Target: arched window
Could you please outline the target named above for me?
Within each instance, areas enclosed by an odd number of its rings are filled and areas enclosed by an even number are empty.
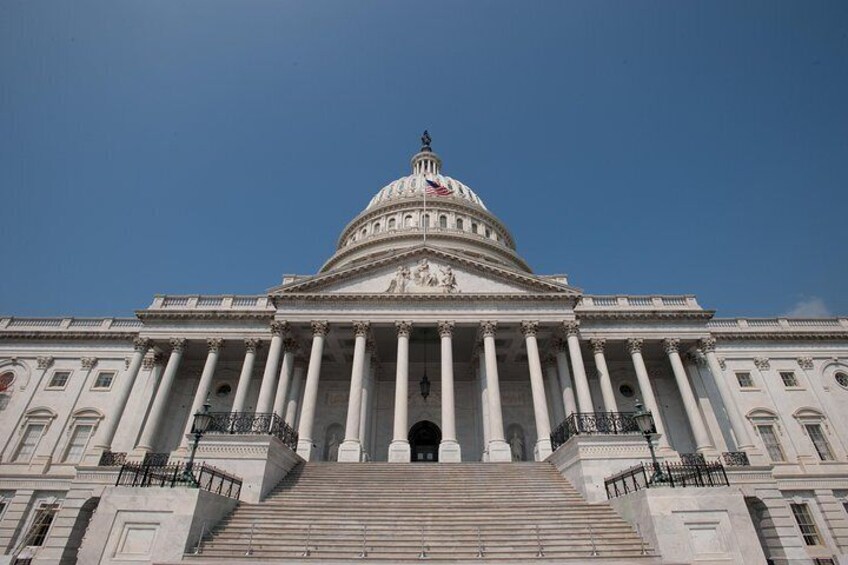
[[[491,231],[488,227],[486,228],[485,229],[485,235],[487,238],[491,238]]]
[[[388,229],[391,230],[392,230],[396,228],[396,219],[394,218],[390,218],[388,221]]]
[[[364,227],[361,231],[361,236],[364,237],[367,235],[367,229],[365,228]]]
[[[442,214],[439,218],[439,227],[442,228],[446,228],[448,227],[448,223],[447,216],[443,215]]]
[[[381,224],[378,222],[374,224],[373,231],[375,233],[379,233],[381,230]]]
[[[404,217],[404,227],[407,228],[413,227],[413,219],[412,215],[408,215]]]
[[[430,216],[429,214],[425,214],[423,218],[423,225],[429,227],[430,225]]]
[[[471,227],[471,229],[472,233],[477,234],[478,232],[478,225],[476,222],[472,222]]]
[[[457,218],[456,223],[456,228],[459,230],[463,230],[464,228],[464,222],[462,218]]]
[[[8,371],[0,374],[0,393],[4,392],[11,391],[12,385],[15,379],[15,375],[12,371]]]

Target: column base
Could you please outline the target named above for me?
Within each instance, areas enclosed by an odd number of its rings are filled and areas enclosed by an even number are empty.
[[[507,444],[505,440],[490,440],[488,450],[488,462],[512,462],[512,453],[509,444]]]
[[[454,440],[445,440],[440,443],[439,448],[439,455],[438,453],[439,462],[456,463],[461,462],[461,449],[459,444]]]
[[[391,442],[388,452],[388,462],[411,462],[411,450],[408,441],[402,440],[396,440]]]
[[[340,446],[339,445],[337,462],[362,462],[362,449],[358,440],[344,440]]]
[[[298,442],[297,451],[296,449],[297,454],[307,462],[312,459],[312,454],[315,448],[313,444],[311,439],[305,439],[301,438]]]
[[[551,441],[548,437],[547,439],[538,440],[534,448],[534,457],[536,461],[543,461],[553,453]]]

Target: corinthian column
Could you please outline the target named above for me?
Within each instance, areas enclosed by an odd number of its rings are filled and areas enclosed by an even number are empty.
[[[658,404],[654,395],[648,373],[642,355],[643,339],[639,338],[632,338],[627,340],[627,348],[630,353],[636,374],[644,406],[653,414],[656,430],[659,437],[658,442],[659,448],[668,450],[670,447],[662,419]]]
[[[683,401],[684,407],[695,441],[697,453],[715,450],[709,437],[698,407],[697,401],[692,390],[681,359],[679,355],[679,338],[663,340],[663,347],[669,359],[681,397]]]
[[[183,441],[183,445],[187,445],[188,440],[187,436],[191,433],[195,413],[199,412],[203,407],[209,395],[212,382],[220,351],[223,346],[223,340],[219,338],[211,338],[207,340],[208,349],[208,353],[195,395],[184,433]]]
[[[313,440],[312,435],[323,351],[324,341],[329,330],[329,324],[325,321],[312,321],[312,327],[313,337],[309,363],[298,431],[299,438],[297,452],[306,461],[310,460],[313,447]]]
[[[236,413],[243,412],[250,386],[257,350],[260,344],[260,340],[255,338],[249,338],[244,340],[246,351],[245,356],[236,391],[232,407],[231,412]]]
[[[547,406],[541,363],[536,336],[538,329],[538,322],[524,321],[521,325],[525,339],[534,408],[534,412],[537,435],[537,439],[534,450],[535,460],[542,461],[552,453],[550,421]]]
[[[741,413],[726,382],[721,366],[715,352],[716,342],[715,338],[709,337],[700,341],[700,349],[706,359],[707,363],[724,405],[739,451],[744,451],[750,454],[756,450],[744,418]]]
[[[455,323],[448,321],[438,323],[438,328],[441,340],[441,377],[442,399],[441,407],[442,417],[442,438],[439,448],[439,462],[461,462],[461,449],[456,437],[456,424],[454,390],[454,381],[452,345],[452,335]]]
[[[361,414],[361,405],[365,363],[366,345],[370,325],[366,322],[354,322],[355,342],[348,407],[344,440],[338,449],[338,462],[360,462],[362,458],[362,448],[359,438],[359,430]]]
[[[605,339],[591,339],[590,344],[593,350],[595,364],[598,372],[599,379],[605,410],[608,412],[618,412],[617,404],[612,386],[608,368],[604,355]]]
[[[497,327],[497,322],[491,321],[486,321],[481,324],[483,339],[489,406],[489,417],[490,437],[488,449],[488,461],[493,462],[503,462],[512,460],[511,450],[505,439],[502,412],[501,398],[500,393],[495,341],[495,335]]]
[[[411,322],[402,321],[396,322],[398,336],[397,341],[397,354],[393,438],[389,447],[388,458],[389,462],[409,462],[411,458],[411,452],[408,440],[408,376],[409,354],[409,339],[412,328]]]
[[[280,371],[273,408],[273,412],[282,419],[285,415],[286,402],[292,377],[295,353],[297,349],[297,342],[293,339],[289,338],[284,340],[283,346],[284,350],[283,359]]]
[[[143,431],[137,448],[145,452],[149,452],[153,450],[155,440],[158,434],[171,392],[185,348],[186,338],[175,338],[170,340],[172,349],[159,386],[152,404],[149,417]]]
[[[256,409],[256,413],[262,414],[271,412],[275,389],[275,379],[280,361],[280,357],[284,336],[289,331],[288,324],[284,322],[274,321],[271,325],[272,336],[262,380]]]
[[[566,419],[573,413],[578,412],[574,389],[568,364],[568,360],[566,352],[566,345],[561,339],[556,339],[553,345],[560,382]]]
[[[547,394],[550,399],[553,420],[552,427],[558,426],[565,418],[563,404],[557,372],[556,361],[555,357],[548,355],[544,361],[546,381],[548,390]]]
[[[563,324],[563,331],[566,336],[569,352],[571,359],[578,406],[581,413],[595,413],[590,390],[581,351],[579,339],[579,323],[575,321],[570,321]]]

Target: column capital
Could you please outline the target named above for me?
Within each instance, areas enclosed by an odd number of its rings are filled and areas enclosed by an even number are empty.
[[[797,362],[800,368],[806,370],[813,370],[813,358],[808,356],[809,357],[798,357]]]
[[[280,336],[287,335],[290,331],[290,327],[288,322],[282,321],[272,321],[270,324],[270,330],[273,336]]]
[[[678,353],[679,351],[680,339],[676,338],[667,338],[662,341],[664,350],[667,354]]]
[[[409,337],[411,333],[413,325],[411,321],[396,321],[395,324],[397,331],[398,337]]]
[[[352,325],[353,325],[354,333],[355,337],[367,337],[369,333],[370,329],[370,323],[366,321],[354,321]]]
[[[81,365],[83,369],[89,370],[93,368],[98,362],[98,358],[94,357],[81,357]]]
[[[42,356],[37,358],[37,365],[38,369],[47,369],[53,364],[54,358],[51,356]]]
[[[705,353],[715,351],[717,340],[713,337],[708,337],[700,340],[699,345],[699,349],[703,350]]]
[[[261,339],[255,338],[246,338],[244,341],[246,351],[255,353],[261,345]]]
[[[142,368],[146,370],[150,370],[156,366],[160,366],[164,364],[164,355],[160,353],[156,353],[154,354],[145,356],[142,362]]]
[[[223,346],[223,339],[219,338],[207,338],[207,343],[210,352],[218,352]]]
[[[554,337],[551,341],[550,346],[551,350],[555,353],[563,352],[567,349],[567,345],[565,341],[560,337]]]
[[[758,370],[762,371],[770,369],[769,359],[765,357],[758,357],[754,359],[754,363]]]
[[[686,356],[688,361],[698,366],[702,366],[706,365],[706,360],[701,352],[696,349],[688,351]]]
[[[599,353],[603,354],[604,352],[606,340],[603,338],[590,338],[590,344],[594,353]]]
[[[326,337],[329,331],[329,323],[326,321],[316,321],[311,321],[311,325],[313,336],[317,336]]]
[[[627,348],[630,354],[637,353],[641,353],[644,342],[643,338],[629,338],[626,343]]]
[[[283,343],[283,347],[285,352],[296,352],[299,346],[297,340],[289,337],[284,339]]]
[[[483,337],[494,337],[497,329],[497,325],[498,325],[496,321],[483,321],[480,326]]]
[[[145,352],[149,348],[151,344],[151,340],[148,338],[139,338],[134,338],[133,342],[134,350],[136,351]]]
[[[566,337],[577,336],[579,333],[579,329],[580,323],[576,320],[562,322],[561,330]]]
[[[439,321],[438,324],[438,330],[440,337],[452,337],[453,332],[455,324],[453,321]]]
[[[534,337],[538,334],[539,321],[521,321],[521,331],[525,337]]]
[[[171,338],[169,341],[172,350],[176,352],[180,352],[184,351],[186,346],[187,342],[186,338]]]

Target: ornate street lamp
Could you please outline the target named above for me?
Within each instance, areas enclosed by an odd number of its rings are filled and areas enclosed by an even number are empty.
[[[194,436],[194,440],[190,455],[185,467],[184,474],[186,480],[196,487],[200,485],[199,484],[193,473],[194,458],[201,438],[209,428],[213,421],[213,417],[209,412],[211,405],[207,402],[202,406],[202,410],[195,413],[193,417],[192,431],[191,432]]]
[[[653,472],[648,484],[663,482],[665,478],[662,472],[661,467],[656,457],[652,441],[651,436],[656,433],[655,422],[652,413],[644,407],[638,399],[636,401],[636,412],[633,417],[640,431],[641,431],[647,442],[652,460]]]

